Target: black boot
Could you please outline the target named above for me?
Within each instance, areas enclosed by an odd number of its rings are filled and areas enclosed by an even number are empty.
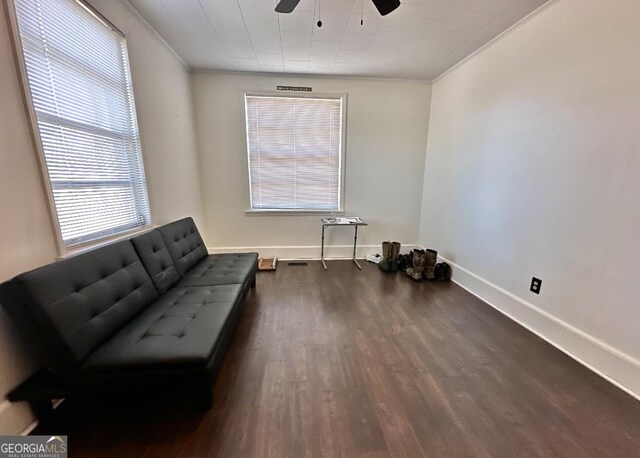
[[[399,256],[398,269],[404,272],[406,272],[407,268],[412,266],[412,261],[411,256],[410,252],[409,254],[403,254]]]

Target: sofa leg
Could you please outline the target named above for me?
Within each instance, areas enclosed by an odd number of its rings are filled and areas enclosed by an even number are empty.
[[[252,280],[251,287],[251,289],[255,289],[256,287],[256,277],[255,274]]]
[[[201,399],[199,406],[202,411],[206,411],[210,410],[213,406],[213,397],[212,390],[208,389],[202,394]]]
[[[51,400],[39,400],[35,401],[31,401],[30,404],[31,408],[35,415],[37,417],[41,424],[52,424],[54,417],[54,413],[53,404]]]
[[[198,406],[202,411],[206,411],[212,408],[213,404],[213,388],[210,380],[207,379],[202,385],[199,391],[199,401]]]

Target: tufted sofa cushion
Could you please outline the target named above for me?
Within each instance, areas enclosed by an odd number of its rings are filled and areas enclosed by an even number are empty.
[[[9,394],[11,401],[52,399],[77,394],[100,393],[104,390],[121,393],[142,391],[146,393],[162,385],[171,390],[183,384],[198,392],[204,406],[208,408],[212,404],[211,381],[218,372],[250,287],[255,285],[257,253],[209,256],[192,219],[187,218],[129,240],[116,243],[22,274],[10,281],[0,284],[0,302],[23,333],[33,352],[37,352],[49,371],[41,371]]]
[[[170,254],[162,236],[158,229],[153,231],[143,234],[131,239],[133,245],[145,268],[149,274],[156,288],[160,293],[164,293],[170,288],[177,283],[180,277]]]
[[[180,275],[184,276],[193,266],[206,257],[208,253],[202,239],[192,218],[188,217],[174,222],[158,228],[158,230],[162,235],[169,252]]]
[[[87,359],[77,371],[86,376],[93,374],[132,371],[187,369],[206,369],[223,333],[234,312],[238,312],[239,305],[244,298],[240,284],[204,287],[174,288],[162,296],[122,329]]]
[[[107,340],[142,310],[158,297],[158,293],[129,240],[110,245],[19,275],[1,289],[0,300],[10,314],[23,326],[28,322],[32,344],[40,346],[40,353],[45,356],[47,367],[54,372],[75,367],[93,351]]]
[[[193,267],[184,277],[179,283],[180,286],[216,285],[231,284],[244,284],[253,278],[257,269],[258,253],[241,253],[239,254],[219,254],[209,255]]]

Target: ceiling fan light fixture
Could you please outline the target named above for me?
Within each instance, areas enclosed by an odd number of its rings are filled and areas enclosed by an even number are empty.
[[[400,0],[372,0],[377,9],[382,16],[389,14],[400,6]],[[293,11],[300,1],[301,0],[279,0],[279,1],[275,8],[275,12],[287,14],[293,12]]]
[[[400,0],[372,0],[372,1],[382,17],[390,13],[396,9],[400,6]]]
[[[300,0],[280,0],[276,6],[275,11],[279,13],[282,13],[287,14],[293,12],[293,11],[298,4]]]

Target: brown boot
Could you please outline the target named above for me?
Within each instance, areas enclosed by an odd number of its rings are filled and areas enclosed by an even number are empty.
[[[430,280],[435,280],[435,267],[437,263],[437,251],[431,249],[427,249],[425,254],[424,269],[424,275],[425,279]]]
[[[421,281],[423,277],[424,270],[424,266],[425,254],[424,250],[414,250],[412,253],[412,259],[413,267],[408,268],[406,272],[413,280],[417,281]]]
[[[378,265],[380,269],[384,272],[389,272],[391,267],[391,246],[390,242],[386,241],[382,243],[382,253],[383,257],[382,261]]]
[[[391,258],[390,271],[393,272],[397,272],[398,270],[398,264],[401,246],[402,245],[398,242],[391,242]]]
[[[415,257],[414,257],[416,252],[419,251],[414,249],[414,250],[411,251],[410,256],[411,258],[409,266],[405,271],[405,272],[408,276],[412,276],[414,271],[415,265],[414,261]]]

